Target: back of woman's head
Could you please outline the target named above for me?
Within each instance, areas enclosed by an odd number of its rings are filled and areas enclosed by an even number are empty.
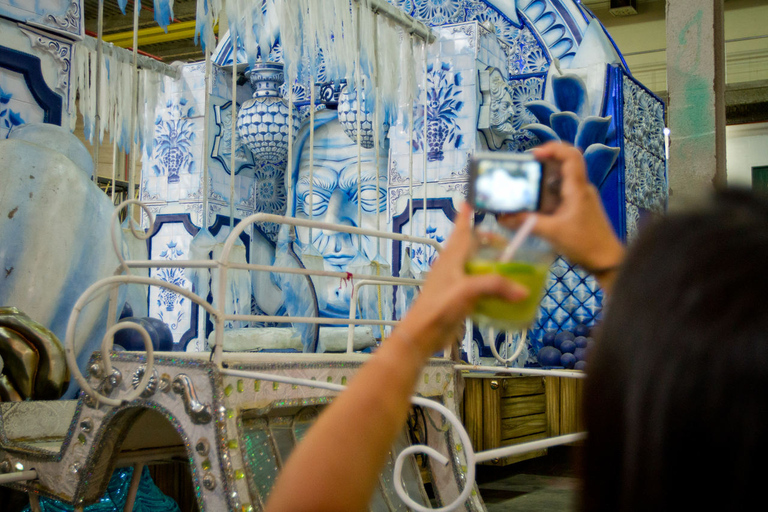
[[[589,367],[584,406],[589,437],[584,454],[584,510],[688,510],[696,508],[737,510],[762,497],[768,444],[768,289],[768,204],[745,193],[719,193],[706,208],[696,212],[672,215],[647,228],[632,247],[615,286]]]

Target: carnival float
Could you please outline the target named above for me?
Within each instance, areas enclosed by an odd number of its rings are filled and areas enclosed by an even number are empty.
[[[451,228],[457,205],[467,194],[468,158],[477,151],[524,151],[549,140],[563,140],[580,148],[616,232],[626,241],[634,237],[642,218],[664,212],[667,196],[663,103],[634,78],[601,23],[576,0],[263,0],[198,1],[195,33],[206,54],[203,62],[165,64],[84,35],[83,0],[0,1],[0,153],[0,484],[27,494],[31,510],[172,510],[178,506],[156,489],[146,467],[171,462],[185,466],[192,506],[202,510],[261,510],[280,467],[316,417],[403,317]],[[593,277],[559,257],[552,265],[536,322],[523,333],[498,333],[470,322],[455,354],[433,358],[419,381],[412,418],[392,451],[370,510],[486,510],[475,483],[475,464],[505,464],[584,437],[577,422],[563,421],[584,372],[541,365],[536,355],[556,332],[588,330],[600,318],[603,296]],[[127,200],[116,206],[114,170],[110,198],[94,183],[103,139],[127,157]],[[527,416],[503,417],[501,402],[513,405],[520,395],[539,397]],[[155,0],[152,9],[161,28],[173,21],[173,1]],[[70,133],[80,121],[95,155]],[[229,31],[214,30],[226,14]],[[476,224],[495,222],[477,215]]]

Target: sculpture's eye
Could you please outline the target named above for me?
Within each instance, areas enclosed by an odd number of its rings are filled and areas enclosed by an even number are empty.
[[[317,217],[324,214],[328,208],[329,198],[322,189],[315,189],[311,195],[311,197],[308,191],[299,194],[299,198],[301,202],[300,207],[306,216]]]
[[[377,200],[378,202],[378,211],[384,211],[386,203],[386,188],[382,187],[377,188],[372,182],[368,184],[362,184],[360,191],[360,201],[362,210],[368,213],[375,213],[377,210]],[[353,202],[357,202],[357,189],[352,189],[352,198]]]

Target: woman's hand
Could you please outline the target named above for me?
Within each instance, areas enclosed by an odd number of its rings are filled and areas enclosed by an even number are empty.
[[[579,150],[563,143],[549,143],[534,150],[534,154],[537,160],[552,160],[560,163],[562,176],[561,191],[561,202],[555,212],[549,215],[533,213],[510,214],[499,217],[499,222],[509,228],[515,229],[530,215],[537,217],[533,233],[549,241],[554,247],[556,251],[566,257],[571,263],[579,265],[595,274],[604,288],[610,287],[613,272],[607,272],[614,269],[624,260],[624,247],[614,232],[605,212],[597,189],[588,181],[585,162]]]
[[[451,340],[455,340],[455,334],[473,308],[478,299],[484,296],[492,296],[511,301],[520,301],[528,296],[529,291],[523,286],[497,274],[470,276],[465,273],[465,264],[473,251],[475,242],[472,231],[471,222],[472,210],[469,205],[463,204],[456,219],[455,227],[444,249],[436,260],[416,301],[397,330],[408,334],[423,351],[422,356],[428,357],[446,346]]]

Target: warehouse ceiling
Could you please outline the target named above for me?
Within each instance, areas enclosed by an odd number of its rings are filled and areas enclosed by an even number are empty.
[[[196,0],[175,0],[173,7],[174,21],[168,28],[167,33],[160,28],[154,20],[154,13],[151,8],[152,2],[143,2],[139,18],[139,50],[168,63],[175,61],[198,61],[204,58],[202,48],[194,43],[194,28],[196,5]],[[133,20],[134,0],[129,0],[124,16],[114,0],[106,0],[104,4],[104,19],[103,30],[104,40],[126,48],[132,47]],[[88,34],[95,37],[97,33],[98,7],[99,0],[84,0],[85,27]]]

